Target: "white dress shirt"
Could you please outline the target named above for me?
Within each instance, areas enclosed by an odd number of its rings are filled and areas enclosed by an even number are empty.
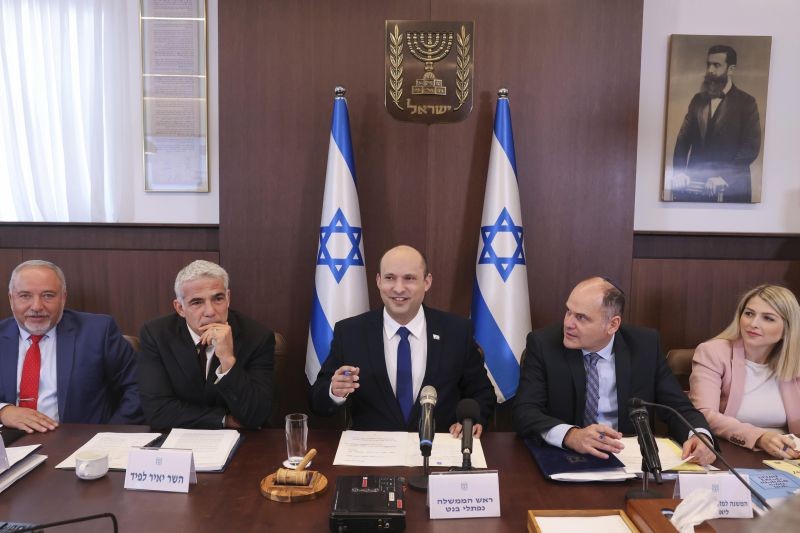
[[[415,402],[422,385],[425,375],[427,360],[427,331],[424,311],[421,306],[414,318],[405,326],[410,332],[408,338],[410,346],[412,374],[412,392]],[[397,349],[400,341],[400,337],[396,330],[403,326],[393,319],[384,308],[383,315],[383,341],[385,361],[388,376],[392,389],[396,396],[397,360]],[[340,405],[345,403],[346,397],[335,396],[332,392],[332,382],[329,388],[329,396],[335,404]]]
[[[426,369],[427,355],[427,346],[426,323],[424,312],[421,306],[417,314],[405,327],[410,331],[409,340],[411,356],[412,382],[412,394],[415,401],[422,386]],[[400,336],[397,332],[399,328],[404,326],[393,319],[384,308],[383,315],[383,338],[384,350],[387,372],[392,388],[396,396],[397,364],[397,352],[400,340]]]
[[[59,419],[57,389],[56,342],[56,328],[54,327],[45,333],[39,344],[41,358],[39,388],[37,410],[58,423]],[[30,339],[31,334],[20,327],[19,332],[16,399],[16,404],[19,405],[19,387],[26,354],[32,343]],[[10,404],[0,402],[0,409]]]

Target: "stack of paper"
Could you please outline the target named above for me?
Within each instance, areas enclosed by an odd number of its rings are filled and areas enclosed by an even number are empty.
[[[56,466],[57,469],[75,469],[75,457],[78,452],[89,450],[107,454],[109,459],[109,470],[127,470],[128,453],[130,448],[144,446],[161,436],[159,433],[120,433],[102,432],[97,434],[63,461]]]
[[[238,431],[229,429],[225,430],[204,430],[182,429],[174,428],[170,433],[161,448],[189,449],[193,450],[193,457],[196,471],[215,472],[222,472],[233,454],[240,438]]]
[[[400,466],[415,467],[423,465],[418,433],[366,431],[346,431],[342,433],[333,464],[338,465],[363,466]],[[462,465],[461,439],[452,437],[449,433],[435,433],[431,455],[429,459],[429,467],[458,467]],[[486,461],[479,439],[473,439],[473,449],[471,457],[472,466],[476,468],[487,468]]]
[[[662,468],[662,472],[670,471],[693,472],[705,472],[706,469],[697,464],[689,463],[681,459],[682,449],[679,445],[670,439],[666,438],[656,438],[660,461]],[[625,447],[617,456],[624,464],[626,472],[638,475],[642,475],[642,457],[637,437],[625,437],[621,439]]]
[[[23,477],[46,459],[48,456],[32,453],[41,446],[38,444],[33,445],[5,448],[9,462],[9,468],[0,474],[0,492],[2,492],[15,482]]]

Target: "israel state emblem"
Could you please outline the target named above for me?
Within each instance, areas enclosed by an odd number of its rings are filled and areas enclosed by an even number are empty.
[[[465,119],[471,111],[473,103],[473,22],[386,20],[385,77],[385,105],[391,115],[398,120],[426,123],[453,122]]]

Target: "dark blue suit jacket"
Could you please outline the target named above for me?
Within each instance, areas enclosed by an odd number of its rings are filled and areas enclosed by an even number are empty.
[[[143,421],[136,378],[136,359],[132,347],[121,335],[117,325],[110,316],[78,312],[66,309],[56,328],[57,399],[60,422],[69,423],[136,424]],[[19,348],[19,329],[16,320],[12,317],[0,322],[0,402],[16,404],[17,368]]]
[[[312,410],[320,415],[331,415],[340,408],[328,397],[332,374],[343,364],[360,367],[359,379],[360,388],[349,396],[352,429],[382,431],[417,431],[420,412],[419,402],[415,401],[408,424],[404,420],[401,409],[391,386],[386,368],[383,338],[383,307],[360,315],[340,321],[335,326],[330,355],[323,365],[311,392]],[[496,404],[494,388],[488,378],[483,359],[474,340],[470,321],[455,315],[424,307],[427,335],[427,362],[422,386],[431,385],[436,388],[438,399],[434,411],[437,432],[446,432],[456,420],[455,413],[457,402],[463,398],[475,398],[481,409],[481,419],[476,421],[485,425]]]

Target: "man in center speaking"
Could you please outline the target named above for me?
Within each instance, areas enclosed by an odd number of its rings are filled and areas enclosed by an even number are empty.
[[[471,323],[466,319],[422,305],[425,294],[431,286],[432,280],[425,257],[411,246],[398,246],[386,252],[381,259],[376,281],[384,307],[340,321],[335,325],[330,354],[324,363],[312,388],[312,410],[321,415],[332,415],[349,400],[352,430],[394,431],[416,431],[419,423],[420,407],[417,398],[422,387],[430,385],[437,389],[438,400],[434,411],[437,431],[449,430],[456,437],[462,430],[455,417],[456,405],[463,398],[475,399],[480,407],[480,419],[475,421],[474,434],[479,436],[496,403],[496,395],[487,375],[482,355],[474,339]]]

